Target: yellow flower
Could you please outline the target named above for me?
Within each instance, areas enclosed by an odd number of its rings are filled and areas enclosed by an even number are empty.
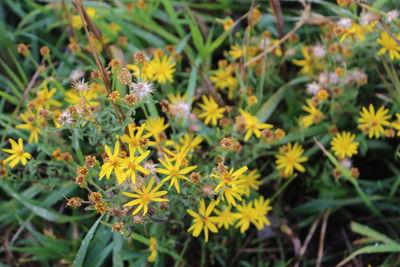
[[[235,59],[237,59],[244,56],[246,52],[246,46],[241,47],[238,45],[232,45],[231,48],[230,52],[229,50],[229,55],[230,55]]]
[[[381,38],[376,40],[378,41],[376,42],[383,46],[378,52],[378,55],[381,55],[385,53],[388,53],[391,60],[398,59],[400,59],[400,46],[396,41],[396,40],[391,37],[387,32],[382,32],[381,34]],[[400,39],[400,34],[398,34],[396,38]]]
[[[229,96],[230,100],[233,96],[233,92],[235,88],[236,89],[238,85],[238,81],[233,75],[233,69],[232,65],[230,65],[226,67],[221,67],[217,70],[212,72],[212,77],[211,75],[210,79],[213,83],[216,89],[221,89],[221,90],[225,89],[229,89]]]
[[[225,31],[229,30],[234,24],[234,22],[232,18],[228,18],[224,20],[223,23],[223,27]]]
[[[235,187],[229,188],[231,187],[225,187],[220,190],[220,195],[216,202],[218,205],[220,202],[221,201],[226,201],[226,203],[230,206],[236,206],[236,200],[241,201],[242,199],[241,194],[242,196],[243,192],[242,187],[238,186],[240,187]]]
[[[124,159],[123,159],[119,157],[120,145],[119,141],[116,141],[114,149],[114,153],[111,153],[111,151],[108,145],[105,145],[105,150],[107,154],[108,158],[108,162],[107,160],[104,164],[103,163],[99,176],[100,181],[105,175],[108,180],[110,177],[113,170],[115,174],[120,185],[126,178],[125,174],[123,170],[124,163]]]
[[[313,75],[317,69],[321,69],[322,65],[318,62],[316,58],[313,57],[310,53],[308,48],[302,45],[301,49],[304,59],[302,60],[292,60],[292,61],[295,65],[300,66],[302,67],[300,71],[298,72],[301,74],[309,75]]]
[[[257,117],[253,116],[249,113],[241,109],[239,110],[245,121],[245,127],[247,131],[244,140],[247,141],[250,139],[253,134],[258,138],[262,135],[260,130],[264,129],[268,129],[273,127],[273,125],[265,123],[260,123]]]
[[[133,71],[133,75],[140,80],[146,81],[151,79],[152,77],[150,72],[149,71],[150,62],[148,60],[141,64],[143,64],[143,65],[140,69],[138,66],[131,64],[127,64],[127,67],[128,69]]]
[[[260,215],[256,214],[255,210],[253,207],[252,202],[248,203],[247,203],[243,201],[241,205],[237,205],[236,208],[238,212],[234,214],[234,217],[239,220],[235,226],[237,228],[241,227],[240,228],[240,232],[243,233],[250,228],[250,223],[252,223],[257,226],[259,216]]]
[[[132,155],[134,155],[137,150],[142,154],[144,153],[144,147],[145,149],[148,145],[152,145],[152,142],[148,141],[150,134],[147,134],[143,135],[143,132],[145,128],[145,125],[137,126],[133,124],[129,124],[128,127],[128,131],[129,135],[125,135],[121,137],[121,141],[129,145],[129,150]]]
[[[199,103],[198,105],[201,107],[204,112],[197,116],[200,118],[205,118],[204,122],[207,126],[211,122],[212,125],[216,126],[217,124],[217,120],[223,117],[222,113],[224,113],[226,109],[224,107],[220,108],[213,98],[210,95],[209,99],[208,97],[204,95],[202,96],[203,104]]]
[[[73,15],[72,18],[72,27],[79,30],[80,29],[83,27],[83,23],[81,19],[80,15]],[[86,8],[85,10],[87,14],[90,18],[94,18],[96,14],[96,10],[93,8]]]
[[[238,213],[233,214],[240,221],[236,224],[236,228],[240,227],[240,232],[242,233],[246,231],[250,227],[250,223],[256,226],[257,229],[260,230],[266,225],[270,225],[270,222],[266,216],[273,207],[269,206],[270,199],[265,200],[262,196],[253,201],[248,203],[243,202],[242,205],[237,206]]]
[[[269,225],[271,224],[266,215],[271,209],[272,211],[272,207],[269,205],[270,201],[269,199],[266,200],[265,201],[263,196],[253,200],[255,214],[258,215],[257,222],[256,226],[258,230],[261,230],[264,226],[265,225]]]
[[[348,37],[350,37],[353,39],[357,38],[360,41],[364,41],[365,39],[365,33],[372,32],[374,28],[377,24],[378,22],[376,21],[369,24],[365,25],[362,26],[354,22],[352,23],[352,27],[350,28],[345,28],[345,31],[342,36],[340,40],[340,44],[341,43]]]
[[[150,171],[146,169],[145,170],[142,166],[138,165],[149,155],[150,151],[147,151],[137,157],[134,156],[134,152],[130,151],[130,156],[124,160],[124,166],[127,170],[125,174],[125,179],[127,178],[131,178],[133,184],[136,184],[136,171],[138,171],[144,174],[145,175],[149,175]]]
[[[100,103],[94,100],[98,98],[98,94],[93,90],[91,90],[79,91],[75,89],[72,89],[65,93],[65,99],[68,103],[73,104],[83,104],[87,104],[90,106],[98,106]]]
[[[217,215],[216,218],[216,222],[218,223],[217,227],[220,228],[223,226],[225,229],[229,229],[229,227],[235,223],[236,219],[233,212],[231,212],[231,207],[229,206],[227,207],[226,207],[221,211],[214,209],[214,213]]]
[[[398,132],[397,131],[397,136],[400,136],[400,114],[398,113],[394,114],[396,115],[396,120],[391,123],[391,126],[397,130]]]
[[[60,107],[63,105],[58,101],[52,99],[52,98],[57,91],[56,88],[54,88],[49,91],[47,87],[46,87],[42,90],[37,92],[37,96],[35,100],[34,100],[38,106],[38,107],[42,107],[46,109],[49,109],[51,105],[52,106]]]
[[[367,133],[369,138],[375,137],[378,138],[385,132],[383,126],[389,126],[390,124],[388,120],[391,116],[386,114],[388,114],[389,110],[384,108],[383,106],[379,108],[376,113],[374,107],[371,103],[369,106],[369,110],[365,107],[362,108],[362,111],[360,111],[360,118],[358,119],[359,125],[358,127],[363,131]]]
[[[143,216],[147,214],[148,210],[148,205],[151,201],[156,202],[165,202],[169,201],[168,199],[160,198],[162,196],[168,193],[166,192],[168,191],[158,191],[162,185],[164,183],[160,183],[153,188],[155,177],[153,177],[150,181],[147,186],[144,186],[140,189],[135,188],[133,189],[136,194],[131,193],[127,192],[123,192],[123,194],[129,197],[131,197],[136,198],[136,199],[129,202],[124,205],[124,207],[136,205],[138,205],[136,209],[133,211],[132,215],[136,215],[139,211],[143,209]]]
[[[309,115],[303,116],[299,119],[301,120],[299,121],[301,126],[307,128],[313,124],[315,123],[319,123],[323,117],[323,113],[316,107],[314,105],[310,99],[307,99],[307,105],[303,105],[302,109],[305,111],[309,113]]]
[[[154,237],[150,237],[149,240],[149,248],[151,252],[150,256],[147,257],[149,258],[147,258],[149,262],[154,262],[156,258],[157,254],[157,241]]]
[[[44,119],[39,117],[40,118],[36,118],[34,114],[28,112],[24,112],[26,113],[20,115],[21,119],[26,123],[15,126],[18,129],[23,129],[28,130],[31,132],[29,138],[28,143],[37,143],[38,141],[39,135],[42,135],[42,130],[37,126],[44,122]]]
[[[165,55],[160,59],[157,55],[148,65],[148,70],[147,70],[149,75],[153,81],[156,81],[161,84],[165,83],[167,81],[171,83],[173,83],[173,78],[172,74],[176,71],[175,67],[176,63],[172,61],[172,58]]]
[[[151,137],[152,136],[155,139],[157,143],[159,143],[161,139],[161,134],[163,134],[165,130],[169,127],[169,124],[164,124],[164,118],[157,117],[159,118],[150,118],[146,120],[145,125],[145,130],[149,132]]]
[[[179,138],[179,143],[183,146],[181,147],[186,147],[188,150],[188,152],[194,152],[196,149],[201,147],[200,144],[204,139],[200,136],[195,136],[191,134],[185,133],[183,137]]]
[[[341,133],[337,133],[336,135],[331,142],[332,150],[333,150],[335,155],[339,157],[341,159],[347,158],[351,158],[353,155],[357,154],[357,151],[359,143],[358,142],[354,142],[354,140],[356,136],[355,135],[348,132],[343,132]]]
[[[299,163],[305,162],[309,159],[306,157],[302,157],[304,150],[300,144],[296,143],[295,144],[289,143],[279,148],[280,152],[275,157],[277,158],[276,162],[277,166],[277,169],[282,171],[282,176],[287,177],[293,175],[295,169],[301,172],[305,172],[305,168]]]
[[[169,183],[169,188],[173,185],[174,185],[177,192],[180,193],[180,189],[178,181],[178,178],[183,179],[189,181],[189,179],[184,176],[193,170],[197,168],[197,166],[192,166],[181,169],[183,157],[181,156],[175,160],[175,164],[172,164],[171,160],[167,157],[165,157],[165,160],[160,160],[160,161],[164,168],[163,169],[159,168],[156,169],[157,172],[163,174],[167,175],[162,181],[162,183],[167,182],[165,181],[171,180],[170,185]]]
[[[215,187],[215,191],[219,191],[222,187],[228,186],[233,188],[237,188],[240,183],[240,181],[239,176],[243,174],[249,168],[246,166],[243,167],[235,171],[234,172],[234,168],[231,168],[230,171],[227,171],[222,174],[213,174],[210,176],[219,179],[220,181],[216,188]]]
[[[242,186],[244,194],[248,197],[250,196],[250,190],[253,189],[257,191],[262,183],[259,179],[262,176],[258,173],[257,169],[255,169],[248,173],[244,175],[244,174],[239,177],[240,183],[241,187]]]
[[[193,224],[188,230],[188,232],[193,231],[192,235],[196,237],[200,235],[201,231],[204,231],[205,238],[205,242],[208,242],[209,230],[212,232],[217,233],[218,231],[217,226],[216,228],[215,223],[217,223],[217,218],[214,216],[210,216],[213,211],[215,206],[215,202],[212,201],[208,206],[207,209],[204,202],[203,198],[200,202],[199,213],[197,213],[187,208],[187,212],[193,217],[194,217]]]
[[[27,159],[31,159],[33,157],[28,152],[24,152],[23,147],[23,140],[20,138],[18,138],[18,143],[12,139],[10,137],[9,142],[11,145],[11,149],[3,149],[1,150],[12,155],[7,158],[2,162],[6,165],[9,161],[11,163],[7,164],[12,168],[16,166],[20,161],[23,166],[25,166],[27,162]]]

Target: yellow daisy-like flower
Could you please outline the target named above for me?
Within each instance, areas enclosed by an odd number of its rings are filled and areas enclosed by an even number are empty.
[[[168,193],[166,192],[168,191],[158,191],[163,184],[164,183],[160,183],[153,188],[152,188],[154,184],[155,180],[154,176],[150,181],[147,186],[144,186],[140,189],[135,188],[133,189],[135,193],[135,194],[127,192],[123,192],[123,194],[129,197],[131,197],[136,198],[136,199],[129,202],[124,205],[124,207],[138,205],[136,209],[133,211],[132,215],[136,215],[139,211],[143,209],[143,216],[147,214],[148,210],[148,206],[150,202],[166,202],[170,200],[163,198],[159,198],[162,196]]]
[[[40,135],[42,134],[42,130],[38,127],[40,124],[44,122],[44,119],[40,117],[38,118],[33,114],[28,112],[24,112],[26,113],[20,115],[21,119],[26,123],[15,126],[18,129],[24,129],[30,131],[30,135],[29,138],[28,143],[37,143]]]
[[[378,55],[381,55],[385,53],[388,53],[391,60],[398,59],[400,59],[400,46],[396,41],[396,40],[391,37],[387,32],[382,32],[380,37],[376,42],[381,45],[384,46],[378,51]],[[399,40],[400,38],[400,33],[396,36]]]
[[[268,129],[273,127],[273,125],[265,123],[260,123],[257,117],[253,116],[249,113],[241,109],[239,110],[245,121],[245,127],[247,131],[244,140],[247,141],[250,139],[253,134],[258,138],[262,135],[260,130],[264,129]]]
[[[387,120],[391,117],[388,114],[389,110],[383,107],[383,106],[379,108],[376,112],[374,107],[371,103],[368,110],[365,106],[360,112],[360,116],[361,116],[358,120],[359,124],[359,128],[366,133],[368,133],[368,137],[370,138],[374,137],[379,138],[383,133],[384,135],[384,130],[383,126],[390,126],[390,122]]]
[[[173,83],[173,73],[174,73],[176,69],[175,68],[176,63],[174,62],[173,61],[171,57],[164,55],[161,59],[157,56],[149,63],[147,68],[148,74],[154,82],[155,81],[156,81],[161,84],[168,82]]]
[[[83,23],[81,19],[80,15],[73,15],[72,18],[72,27],[79,30],[80,29],[83,27]],[[94,18],[96,14],[96,10],[93,8],[86,8],[85,11],[88,16],[93,19]]]
[[[243,174],[249,168],[245,166],[235,171],[234,168],[231,168],[230,171],[227,171],[222,174],[213,174],[210,176],[219,179],[220,181],[216,188],[214,190],[218,192],[222,187],[228,186],[233,188],[237,188],[240,183],[239,176]]]
[[[229,30],[234,24],[235,23],[232,18],[226,18],[223,22],[223,27],[225,31]]]
[[[302,109],[310,114],[305,116],[300,117],[299,122],[301,126],[307,128],[311,126],[313,124],[319,123],[323,117],[323,113],[316,107],[314,105],[310,99],[307,99],[307,105],[303,105]]]
[[[270,203],[270,199],[264,200],[264,198],[263,196],[253,200],[255,214],[258,215],[257,222],[256,226],[258,230],[261,230],[264,226],[265,225],[269,225],[271,224],[266,215],[273,208],[269,205]]]
[[[236,206],[236,201],[242,201],[242,197],[241,196],[243,193],[242,187],[238,186],[240,187],[225,187],[220,190],[220,194],[218,199],[216,200],[217,204],[219,204],[221,200],[222,201],[226,202],[229,206]]]
[[[214,213],[218,216],[216,216],[217,226],[218,228],[222,228],[222,225],[225,229],[229,229],[229,227],[235,223],[236,219],[233,212],[231,210],[231,206],[227,206],[221,211],[214,209]]]
[[[199,213],[194,212],[193,210],[187,209],[187,211],[193,218],[194,216],[193,225],[188,229],[188,233],[189,232],[193,231],[192,235],[196,237],[198,237],[202,231],[204,232],[205,240],[205,242],[208,242],[209,232],[210,231],[216,233],[219,231],[215,225],[216,222],[217,224],[217,217],[213,216],[210,216],[213,211],[215,206],[215,202],[212,201],[208,206],[207,209],[204,201],[203,198],[200,202]]]
[[[276,163],[277,164],[276,168],[281,171],[281,175],[284,177],[288,177],[293,175],[295,169],[301,172],[305,172],[305,168],[300,164],[307,161],[309,159],[306,157],[302,157],[304,150],[300,144],[296,143],[293,146],[292,142],[287,144],[280,147],[279,152],[275,157],[277,158]]]
[[[68,103],[73,104],[88,104],[91,106],[98,106],[100,103],[98,101],[94,101],[98,98],[98,94],[93,90],[91,90],[79,91],[75,89],[72,89],[65,93],[65,99]]]
[[[203,118],[206,125],[210,124],[210,123],[215,126],[217,125],[217,120],[223,117],[223,113],[227,110],[223,107],[219,108],[218,104],[215,101],[211,96],[209,97],[208,97],[204,95],[202,96],[203,104],[199,103],[199,106],[204,112],[198,115],[199,118]]]
[[[365,39],[365,33],[372,32],[374,28],[377,24],[377,22],[376,21],[366,25],[360,25],[354,22],[352,23],[352,27],[350,28],[346,28],[345,31],[340,40],[340,43],[342,43],[346,38],[351,37],[352,39],[356,39],[360,41],[364,41]]]
[[[179,138],[179,143],[183,146],[181,147],[186,147],[188,150],[188,152],[194,152],[196,149],[201,147],[200,144],[204,139],[200,136],[196,136],[186,133],[185,133],[183,137]]]
[[[302,60],[292,60],[293,63],[298,66],[302,67],[300,71],[298,72],[301,74],[309,75],[313,75],[317,69],[321,69],[322,65],[318,62],[316,58],[313,57],[310,53],[308,48],[302,45],[301,49],[304,59]]]
[[[136,171],[138,171],[145,175],[149,175],[150,171],[146,169],[139,165],[145,158],[149,155],[150,151],[147,151],[137,157],[130,151],[130,156],[124,160],[124,164],[125,164],[124,168],[126,168],[125,178],[131,178],[132,184],[136,184]]]
[[[137,126],[133,124],[129,124],[128,127],[128,131],[129,135],[125,135],[121,137],[121,141],[129,145],[129,150],[132,155],[134,155],[136,151],[139,151],[141,155],[142,154],[144,153],[144,149],[148,146],[153,144],[148,139],[151,135],[150,133],[143,135],[143,132],[145,128],[145,125]]]
[[[258,191],[259,187],[262,183],[259,179],[261,176],[258,172],[258,171],[259,170],[255,169],[250,172],[246,174],[241,175],[239,178],[241,187],[242,187],[244,193],[248,198],[250,195],[250,190],[253,189],[257,191]]]
[[[155,139],[156,143],[159,143],[161,140],[161,136],[164,132],[169,126],[169,124],[164,124],[164,118],[159,117],[157,118],[150,118],[145,121],[145,130]]]
[[[113,170],[115,174],[120,185],[126,178],[124,171],[124,159],[123,159],[119,157],[120,145],[119,141],[116,141],[114,149],[114,153],[111,153],[111,151],[108,145],[105,145],[105,150],[107,154],[108,158],[108,162],[107,160],[104,164],[103,163],[99,176],[100,181],[105,175],[108,180],[110,177]]]
[[[198,167],[196,166],[190,166],[182,169],[181,170],[183,157],[181,156],[177,156],[179,157],[175,160],[175,164],[173,164],[169,158],[165,156],[165,160],[160,160],[160,161],[164,168],[158,168],[157,167],[156,172],[167,175],[162,181],[163,183],[169,180],[171,180],[170,185],[169,183],[169,188],[173,185],[174,185],[177,192],[180,193],[180,189],[178,181],[178,179],[183,179],[188,181],[190,180],[184,176],[187,174]]]
[[[28,153],[23,150],[24,146],[23,145],[23,140],[20,138],[18,138],[18,143],[14,140],[10,138],[9,140],[8,138],[10,145],[11,143],[11,149],[3,149],[1,150],[5,152],[12,155],[7,158],[2,162],[6,165],[9,161],[11,163],[7,164],[12,168],[16,166],[20,161],[23,166],[25,166],[27,162],[27,160],[32,158],[31,154]]]
[[[216,89],[220,89],[222,90],[227,88],[230,89],[232,88],[232,90],[236,88],[238,84],[238,83],[237,79],[233,76],[233,67],[230,65],[226,67],[220,67],[218,70],[214,71],[210,79],[213,83]]]
[[[241,205],[237,205],[236,208],[238,212],[234,214],[234,217],[239,220],[235,226],[237,228],[241,227],[240,228],[240,232],[243,233],[247,230],[249,229],[251,223],[252,223],[257,226],[259,216],[260,215],[256,214],[255,210],[253,207],[252,202],[247,203],[243,201]]]
[[[231,48],[230,52],[229,50],[229,55],[230,55],[235,59],[237,59],[244,56],[246,52],[246,46],[241,47],[238,45],[232,45]]]
[[[356,136],[355,135],[350,133],[351,132],[343,132],[341,133],[337,133],[336,135],[331,142],[332,150],[333,150],[335,155],[342,159],[347,158],[345,157],[350,158],[358,153],[357,151],[359,143],[358,142],[354,142],[354,140]]]
[[[37,96],[34,100],[39,107],[42,107],[49,110],[50,106],[61,107],[62,105],[62,103],[51,98],[56,94],[57,90],[58,89],[54,88],[49,91],[47,87],[46,87],[42,90],[37,92]]]

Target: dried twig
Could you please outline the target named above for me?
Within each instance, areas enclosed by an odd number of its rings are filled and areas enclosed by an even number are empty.
[[[287,235],[288,235],[293,245],[294,249],[295,258],[297,258],[299,254],[301,246],[301,242],[299,238],[297,236],[291,229],[288,225],[284,224],[279,228]]]
[[[275,49],[288,39],[294,33],[301,27],[305,24],[310,13],[311,4],[306,4],[305,7],[299,20],[296,24],[294,28],[286,34],[286,35],[273,45],[264,50],[264,51],[246,63],[245,62],[245,67],[249,67],[248,66],[264,57],[267,53],[269,53]]]
[[[77,9],[83,22],[83,26],[85,31],[86,36],[88,40],[91,52],[95,60],[98,69],[100,73],[109,95],[112,93],[112,86],[105,69],[103,65],[100,60],[99,56],[95,47],[92,41],[91,34],[88,29],[88,25],[91,25],[91,30],[94,31],[93,34],[98,35],[100,34],[97,28],[93,24],[86,13],[81,0],[71,0]],[[125,115],[121,107],[112,102],[113,107],[116,115],[121,125],[125,119]],[[119,110],[120,114],[118,113],[117,109]],[[122,120],[121,118],[122,115]]]
[[[302,246],[300,250],[299,255],[296,260],[296,262],[294,266],[297,267],[299,266],[300,262],[304,255],[307,249],[308,245],[312,238],[316,230],[321,219],[319,216],[317,220],[315,220],[310,229]]]
[[[327,225],[328,220],[330,213],[330,209],[326,210],[324,215],[323,218],[320,234],[319,247],[317,261],[316,267],[320,267],[321,265],[324,249],[324,244],[325,236]]]

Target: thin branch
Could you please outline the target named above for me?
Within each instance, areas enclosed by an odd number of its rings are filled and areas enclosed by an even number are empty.
[[[91,28],[95,35],[99,35],[98,29],[92,23],[88,17],[86,13],[81,0],[71,0],[77,9],[83,22],[83,26],[85,31],[86,36],[88,40],[91,52],[95,60],[98,69],[100,73],[109,95],[112,93],[112,87],[107,75],[106,71],[103,65],[100,60],[99,56],[95,47],[92,41],[91,35],[88,29],[88,25],[92,25]],[[121,125],[125,119],[125,115],[121,107],[116,105],[112,100],[112,104],[116,115]],[[121,114],[118,113],[117,106],[119,111]],[[123,118],[121,120],[120,114]],[[91,22],[92,24],[87,24]]]
[[[297,267],[299,266],[300,262],[304,255],[307,249],[308,245],[312,238],[316,230],[321,219],[321,217],[320,217],[316,220],[315,220],[310,229],[308,235],[307,235],[302,247],[301,248],[299,254],[299,255],[296,260],[296,262],[294,266]]]
[[[324,251],[324,245],[325,237],[327,226],[328,219],[330,214],[330,209],[326,210],[324,215],[323,218],[320,234],[319,247],[317,261],[316,267],[320,267],[321,265],[323,255]]]
[[[301,27],[306,23],[308,17],[309,17],[311,5],[307,4],[304,9],[301,16],[299,21],[298,21],[293,29],[286,34],[286,35],[273,45],[269,47],[261,53],[246,63],[245,62],[245,67],[249,67],[248,66],[264,57],[267,53],[269,53],[275,49],[287,40],[293,34]]]

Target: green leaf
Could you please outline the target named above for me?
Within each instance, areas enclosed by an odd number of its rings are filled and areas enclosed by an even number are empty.
[[[89,245],[103,216],[102,214],[93,225],[88,232],[83,240],[82,239],[81,245],[77,254],[73,262],[73,266],[75,267],[79,267],[83,266],[83,262],[85,258],[86,253],[88,249]]]
[[[120,233],[116,231],[113,234],[113,266],[116,267],[122,267],[124,266],[123,262],[122,253],[121,255],[123,243],[123,239]]]
[[[32,212],[38,216],[49,221],[57,222],[61,223],[62,222],[68,222],[82,220],[92,217],[94,213],[86,215],[80,216],[69,216],[63,215],[51,209],[44,208],[40,206],[30,199],[24,197],[19,194],[4,180],[0,180],[0,187],[7,193],[27,208]]]
[[[18,105],[18,99],[3,91],[0,91],[0,97],[1,97],[7,100],[11,103],[15,105]]]
[[[291,87],[299,84],[308,81],[308,77],[304,76],[300,76],[300,77],[294,79],[289,82],[283,86],[276,92],[263,104],[259,110],[256,115],[261,122],[265,122],[272,114],[273,113],[285,94],[286,90],[287,90]]]
[[[338,264],[337,267],[343,266],[346,263],[355,257],[362,254],[382,253],[388,253],[392,252],[396,253],[400,253],[400,245],[397,245],[392,244],[388,245],[377,245],[367,246],[356,251],[351,254]]]
[[[368,237],[375,241],[377,241],[388,244],[396,245],[400,246],[399,244],[390,238],[364,225],[360,224],[356,222],[351,222],[351,229],[352,231],[357,233]]]

